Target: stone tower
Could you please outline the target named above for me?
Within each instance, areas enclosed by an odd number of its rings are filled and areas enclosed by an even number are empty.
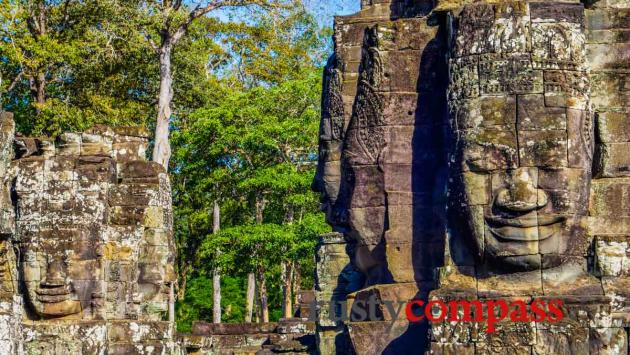
[[[0,197],[1,209],[2,305],[0,353],[28,354],[173,353],[177,348],[173,337],[172,306],[172,287],[175,280],[171,197],[168,177],[160,165],[146,161],[147,134],[141,129],[96,126],[82,133],[65,133],[57,141],[13,136],[14,125],[10,114],[3,113],[0,139],[2,155],[0,165],[3,187]]]
[[[437,1],[362,1],[362,10],[355,15],[336,18],[335,51],[325,70],[319,165],[313,188],[321,193],[327,219],[339,236],[323,238],[321,250],[334,250],[336,263],[326,265],[326,255],[320,256],[318,296],[322,302],[343,300],[351,311],[346,321],[327,322],[327,313],[319,322],[320,342],[336,353],[432,353],[628,353],[627,256],[630,237],[628,181],[630,174],[630,36],[630,1]],[[498,299],[522,302],[529,311],[535,302],[561,301],[564,320],[556,324],[533,321],[501,321],[496,332],[488,333],[483,322],[409,322],[403,312],[392,314],[392,303],[447,301],[485,302]],[[345,280],[349,269],[356,273],[360,285],[335,282]],[[345,260],[338,252],[346,249]]]

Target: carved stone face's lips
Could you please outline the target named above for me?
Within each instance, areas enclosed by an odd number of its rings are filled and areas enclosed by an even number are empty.
[[[534,216],[515,218],[505,218],[494,216],[487,216],[485,217],[489,230],[497,237],[509,241],[526,242],[541,241],[549,238],[558,232],[560,228],[560,224],[566,220],[566,216],[556,216],[534,215]]]
[[[70,290],[64,286],[57,287],[41,287],[36,290],[37,297],[38,301],[45,303],[54,303],[63,302],[69,299],[71,294]]]
[[[505,218],[494,216],[486,216],[485,218],[487,222],[491,225],[496,226],[505,226],[522,228],[526,228],[538,226],[546,226],[558,223],[566,220],[566,216],[536,215],[532,215],[534,216],[529,216],[517,218]]]

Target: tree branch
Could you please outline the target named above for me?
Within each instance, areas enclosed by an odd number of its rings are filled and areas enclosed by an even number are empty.
[[[15,87],[19,81],[20,81],[24,74],[24,71],[20,71],[16,77],[14,79],[9,86],[6,91],[7,94],[11,92]]]
[[[188,28],[192,23],[196,19],[212,11],[224,6],[222,1],[217,2],[209,2],[206,6],[202,7],[198,5],[190,12],[187,20],[177,28],[177,30],[171,35],[170,41],[172,45],[176,44],[183,36],[186,32]]]
[[[64,2],[63,9],[63,19],[62,24],[63,22],[62,29],[66,29],[68,25],[70,16],[68,12],[68,7],[71,0],[67,0]]]
[[[206,6],[202,6],[199,4],[190,12],[187,20],[177,28],[171,37],[171,44],[176,44],[186,32],[188,28],[192,23],[196,19],[207,14],[212,11],[225,7],[240,6],[253,5],[266,6],[269,1],[267,0],[218,0],[220,1],[209,2]]]
[[[152,49],[158,54],[160,49],[154,41],[149,33],[144,33],[144,35]]]

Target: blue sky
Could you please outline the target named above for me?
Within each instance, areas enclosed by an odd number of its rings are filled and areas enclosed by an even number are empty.
[[[303,0],[308,9],[313,12],[322,26],[332,26],[334,16],[351,14],[358,11],[360,6],[360,0]],[[224,20],[234,20],[238,21],[240,16],[241,17],[247,16],[247,10],[243,11],[238,10],[234,11],[227,10],[229,11],[220,11],[213,15]]]
[[[351,14],[359,10],[360,4],[360,0],[304,0],[308,8],[316,14],[322,25],[328,26],[332,26],[333,17],[337,15],[344,15]]]

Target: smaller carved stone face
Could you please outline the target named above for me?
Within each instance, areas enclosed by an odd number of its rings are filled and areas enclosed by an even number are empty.
[[[341,162],[336,163],[340,168],[339,184],[337,198],[332,213],[337,231],[343,232],[354,247],[352,251],[354,265],[367,275],[368,283],[388,282],[386,267],[385,247],[383,241],[386,225],[385,188],[385,170],[382,165],[389,163],[390,158],[383,159],[382,153],[386,143],[386,134],[389,130],[384,121],[381,95],[378,91],[382,77],[382,65],[376,39],[377,34],[375,29],[366,30],[362,57],[361,72],[356,96],[348,126],[344,132],[340,155]],[[334,127],[334,119],[330,124]]]
[[[340,119],[344,116],[330,112],[344,107],[338,91],[334,90],[334,75],[326,75],[320,135],[320,159],[314,188],[321,192],[323,205],[328,214],[328,221],[336,232],[343,233],[348,243],[348,252],[354,266],[364,274],[367,285],[383,283],[416,281],[425,279],[424,269],[430,269],[428,259],[418,255],[425,249],[439,250],[438,242],[426,249],[424,243],[439,240],[432,236],[443,236],[439,203],[433,200],[434,184],[444,175],[443,139],[444,133],[443,124],[445,100],[444,89],[446,85],[443,36],[436,28],[424,28],[424,21],[414,21],[410,27],[395,29],[384,26],[373,26],[364,30],[358,79],[351,75],[346,78],[350,87],[345,92],[346,110],[347,123]],[[407,52],[406,44],[396,43],[399,39],[422,32],[422,44]],[[327,68],[327,74],[336,72]],[[392,50],[400,45],[400,51]]]
[[[381,274],[379,266],[385,265],[382,242],[385,224],[383,200],[383,172],[376,167],[376,162],[381,146],[373,146],[376,141],[382,144],[383,134],[381,127],[373,127],[380,116],[380,100],[374,92],[375,79],[370,80],[376,70],[368,61],[378,57],[378,53],[371,47],[374,43],[368,43],[363,64],[366,69],[362,77],[358,98],[348,127],[346,127],[342,94],[342,64],[336,56],[331,57],[324,72],[324,82],[322,102],[322,115],[319,137],[319,159],[316,175],[312,186],[313,190],[320,193],[321,210],[326,212],[327,221],[335,231],[342,233],[352,242],[353,263],[366,274]],[[373,128],[379,132],[370,132]]]
[[[100,293],[100,287],[102,282],[99,249],[94,239],[89,237],[89,233],[71,229],[52,229],[42,231],[22,243],[22,272],[27,291],[27,298],[33,309],[38,315],[47,318],[77,315],[90,310],[93,296]]]
[[[138,257],[138,291],[142,302],[160,302],[165,306],[168,299],[166,286],[174,281],[174,272],[172,266],[173,260],[171,251],[169,247],[167,235],[165,232],[158,230],[150,230],[144,233],[149,237],[144,241],[140,247]]]

